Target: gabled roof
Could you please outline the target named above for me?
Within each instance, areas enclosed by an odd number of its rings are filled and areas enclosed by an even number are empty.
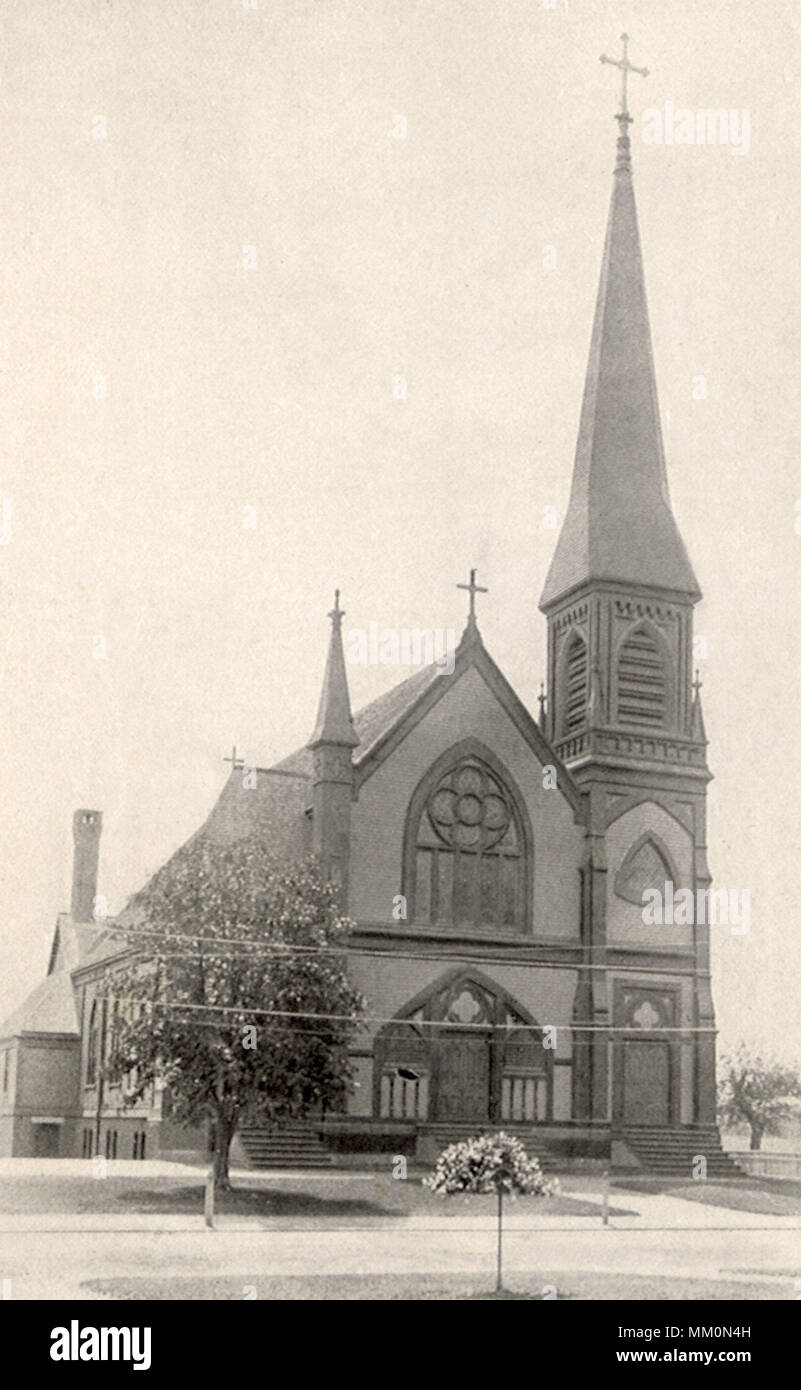
[[[352,719],[360,742],[353,756],[358,781],[364,781],[405,736],[408,729],[434,705],[471,665],[477,668],[541,761],[556,766],[558,787],[569,800],[577,817],[585,814],[582,796],[568,771],[485,648],[476,624],[468,624],[456,653],[453,672],[446,674],[437,662],[422,668],[359,711]],[[309,809],[311,802],[312,753],[307,745],[270,769],[257,769],[252,784],[248,784],[242,767],[233,768],[209,816],[193,837],[170,858],[175,859],[197,838],[204,835],[222,844],[231,844],[257,833],[280,858],[299,859],[311,853]],[[130,903],[113,922],[108,922],[80,963],[81,970],[123,954],[129,947],[119,930],[135,923],[135,908]]]
[[[100,925],[74,922],[69,914],[64,913],[59,915],[56,925],[48,968],[48,974],[64,969],[72,970],[87,956],[96,943],[102,929]]]
[[[480,671],[542,762],[554,765],[558,772],[558,785],[571,802],[575,811],[584,814],[582,797],[568,770],[560,761],[536,722],[485,649],[477,624],[469,622],[456,651],[453,671],[448,673],[436,662],[422,668],[355,714],[354,723],[360,741],[353,758],[358,783],[364,781],[405,735],[407,728],[430,709],[472,664]],[[312,773],[312,755],[308,747],[297,751],[271,769],[273,773],[292,773],[310,781]]]
[[[369,746],[359,749],[355,761],[358,782],[363,782],[405,737],[410,726],[425,716],[470,667],[474,667],[482,676],[541,763],[554,766],[557,772],[557,786],[569,801],[578,818],[586,813],[583,797],[567,768],[558,757],[537,723],[485,648],[477,624],[468,623],[456,652],[453,672],[445,673],[435,663],[388,693],[380,726],[377,720]]]
[[[79,1034],[78,1020],[71,976],[69,972],[60,970],[49,974],[5,1021],[0,1027],[0,1037],[11,1037],[33,1033],[64,1034]]]
[[[609,581],[681,592],[698,599],[701,593],[670,506],[633,183],[628,135],[618,139],[618,151],[589,356],[569,504],[539,605],[544,609],[588,581]]]

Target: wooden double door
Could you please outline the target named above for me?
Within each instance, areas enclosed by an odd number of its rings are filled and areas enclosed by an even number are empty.
[[[452,1031],[439,1040],[438,1070],[436,1100],[436,1120],[450,1122],[487,1122],[489,1118],[491,1067],[491,1050],[489,1033]]]

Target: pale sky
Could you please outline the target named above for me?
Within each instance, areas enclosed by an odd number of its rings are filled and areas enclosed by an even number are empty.
[[[485,644],[531,709],[544,671],[545,623],[536,606],[557,533],[544,522],[567,501],[614,157],[618,75],[597,60],[631,33],[630,58],[652,75],[630,78],[632,113],[666,106],[748,112],[751,148],[643,143],[641,122],[632,129],[635,178],[673,507],[705,595],[697,613],[710,765],[710,865],[718,886],[751,892],[751,931],[743,938],[717,928],[713,986],[724,1045],[744,1036],[799,1058],[799,592],[799,311],[798,201],[801,160],[801,13],[794,4],[555,2],[531,0],[257,0],[8,0],[2,15],[2,300],[5,311],[0,552],[1,743],[0,1015],[11,1009],[44,973],[56,913],[69,905],[72,810],[102,809],[101,888],[115,911],[207,814],[228,770],[221,760],[234,741],[249,762],[267,764],[306,741],[314,723],[334,585],[341,586],[347,627],[463,627],[468,567],[490,588],[478,608]],[[410,673],[406,668],[351,666],[355,708]],[[406,377],[406,400],[392,398],[395,376]]]

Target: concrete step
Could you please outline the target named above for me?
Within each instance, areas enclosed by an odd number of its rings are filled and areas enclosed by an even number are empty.
[[[267,1126],[249,1125],[240,1130],[239,1136],[250,1166],[255,1169],[283,1167],[316,1168],[329,1168],[334,1160],[325,1146],[317,1129],[310,1125],[293,1124],[274,1129]]]
[[[722,1177],[740,1177],[742,1172],[722,1148],[718,1129],[711,1125],[688,1130],[641,1126],[632,1126],[618,1132],[616,1137],[624,1142],[640,1162],[645,1171],[664,1176],[690,1174],[696,1156],[701,1155],[707,1160],[707,1174]]]
[[[479,1134],[489,1134],[503,1132],[512,1135],[521,1141],[529,1157],[536,1158],[544,1172],[552,1171],[558,1166],[558,1162],[549,1151],[545,1140],[536,1133],[535,1127],[509,1123],[499,1125],[442,1122],[426,1125],[425,1132],[428,1138],[432,1138],[441,1149]]]

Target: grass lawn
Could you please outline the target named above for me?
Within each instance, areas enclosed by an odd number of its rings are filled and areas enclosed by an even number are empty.
[[[368,1277],[354,1276],[233,1277],[193,1276],[177,1279],[129,1278],[89,1281],[82,1287],[97,1297],[114,1300],[344,1300],[351,1301],[424,1300],[495,1300],[490,1276],[373,1274]],[[747,1283],[587,1272],[561,1272],[555,1277],[547,1271],[513,1272],[507,1277],[510,1288],[500,1298],[545,1301],[545,1289],[552,1300],[554,1286],[558,1300],[649,1300],[670,1301],[695,1300],[792,1300],[796,1294],[792,1277]]]
[[[764,1178],[747,1178],[722,1181],[702,1181],[688,1182],[684,1179],[637,1178],[619,1179],[613,1183],[613,1188],[621,1194],[625,1192],[632,1197],[638,1192],[653,1194],[663,1194],[691,1202],[754,1213],[779,1216],[801,1215],[801,1182],[788,1180],[784,1181]]]
[[[359,1180],[340,1180],[336,1175],[312,1176],[288,1182],[279,1178],[242,1179],[230,1192],[217,1195],[216,1210],[221,1215],[268,1217],[286,1221],[307,1217],[336,1224],[345,1219],[401,1217],[425,1212],[453,1218],[496,1213],[494,1196],[443,1199],[430,1193],[415,1176],[400,1181],[383,1174]],[[63,1214],[99,1213],[123,1215],[127,1212],[199,1216],[203,1209],[203,1183],[178,1179],[145,1177],[141,1180],[113,1177],[46,1177],[4,1178],[0,1183],[0,1213]],[[599,1215],[598,1204],[567,1192],[549,1199],[523,1198],[507,1202],[507,1218],[513,1220],[517,1209],[542,1211],[552,1215]],[[632,1215],[636,1211],[629,1203],[610,1207],[611,1215]]]
[[[422,1187],[419,1174],[397,1181],[385,1172],[363,1178],[334,1174],[311,1174],[289,1180],[267,1174],[239,1177],[230,1193],[217,1195],[218,1214],[265,1219],[291,1224],[299,1218],[312,1218],[322,1225],[428,1213],[459,1220],[466,1215],[493,1215],[496,1209],[494,1197],[438,1198]],[[55,1214],[93,1214],[159,1213],[175,1216],[198,1216],[203,1208],[203,1178],[141,1176],[137,1178],[112,1175],[105,1178],[86,1176],[12,1176],[0,1178],[0,1213]],[[664,1194],[692,1203],[777,1216],[801,1216],[801,1182],[748,1178],[721,1181],[691,1182],[681,1178],[629,1177],[612,1180],[610,1213],[613,1217],[638,1215],[637,1193]],[[585,1199],[584,1192],[599,1197],[599,1178],[586,1175],[567,1175],[561,1181],[562,1193],[550,1199],[523,1198],[507,1203],[507,1216],[512,1222],[517,1211],[534,1211],[556,1216],[599,1216],[599,1202]]]

